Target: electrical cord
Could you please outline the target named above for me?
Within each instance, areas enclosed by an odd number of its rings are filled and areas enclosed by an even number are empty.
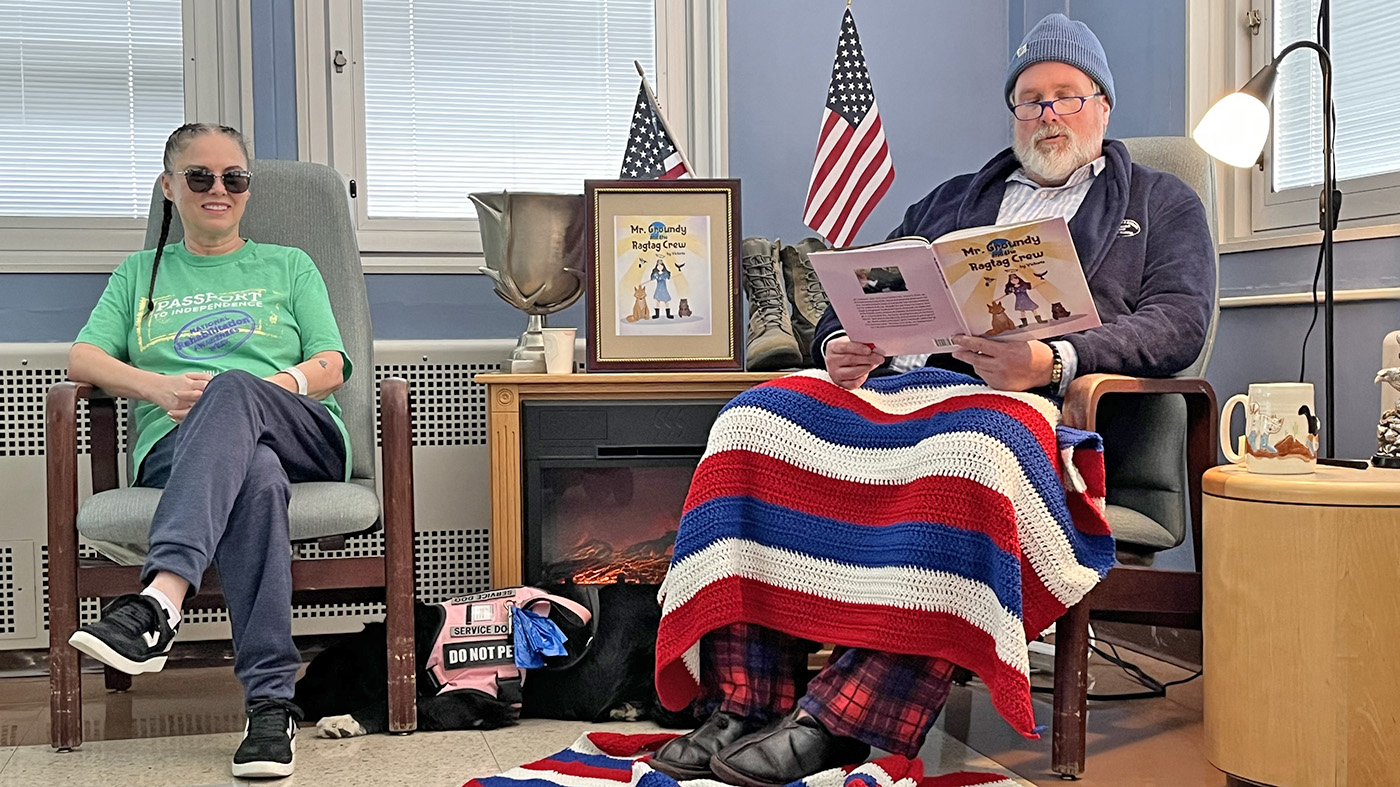
[[[1090,646],[1091,651],[1097,654],[1107,662],[1118,667],[1130,678],[1148,691],[1105,694],[1090,692],[1086,695],[1089,701],[1123,701],[1158,698],[1165,697],[1168,688],[1190,682],[1200,677],[1204,671],[1198,671],[1186,678],[1174,681],[1162,682],[1149,675],[1140,667],[1122,657],[1117,648],[1111,643],[1107,643],[1112,655],[1095,645]],[[1032,687],[1031,692],[1036,693],[1049,694],[1053,693],[1053,687]]]
[[[1319,311],[1319,304],[1317,290],[1318,282],[1322,271],[1324,256],[1324,250],[1320,247],[1311,289],[1312,304],[1313,308],[1311,321],[1303,339],[1300,364],[1299,383],[1306,382],[1307,356],[1307,348],[1309,339],[1317,323]]]

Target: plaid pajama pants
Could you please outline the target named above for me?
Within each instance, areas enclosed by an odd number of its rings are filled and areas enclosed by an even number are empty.
[[[888,653],[856,648],[838,649],[825,667],[807,683],[807,655],[816,649],[814,644],[767,627],[739,623],[708,633],[702,640],[702,710],[707,714],[719,710],[767,721],[786,715],[796,705],[815,717],[834,735],[856,738],[876,748],[911,757],[916,756],[948,696],[954,664],[939,658]]]

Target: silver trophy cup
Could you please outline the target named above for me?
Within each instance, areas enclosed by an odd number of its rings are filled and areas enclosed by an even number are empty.
[[[498,192],[469,194],[477,212],[486,264],[479,269],[494,280],[496,295],[528,315],[527,327],[509,358],[508,371],[512,373],[546,373],[542,316],[564,309],[573,304],[584,293],[584,201],[582,195]]]

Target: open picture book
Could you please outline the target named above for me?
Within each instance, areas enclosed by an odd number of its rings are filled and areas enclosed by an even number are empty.
[[[951,337],[962,334],[992,338],[1045,339],[1094,328],[1101,324],[1064,218],[1057,217],[1012,225],[978,227],[948,233],[931,242],[916,237],[895,239],[874,245],[810,253],[811,263],[850,340],[871,344],[885,356],[952,352],[957,349]]]

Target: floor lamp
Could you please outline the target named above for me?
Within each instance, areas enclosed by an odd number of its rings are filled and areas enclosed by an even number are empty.
[[[1324,47],[1311,41],[1299,41],[1288,46],[1251,78],[1238,92],[1227,95],[1213,105],[1192,133],[1193,139],[1207,154],[1227,164],[1241,168],[1253,167],[1258,161],[1271,128],[1269,103],[1280,61],[1299,48],[1313,49],[1317,54],[1322,76],[1323,138],[1323,188],[1319,199],[1320,225],[1323,233],[1325,376],[1325,457],[1335,457],[1334,338],[1334,267],[1333,242],[1341,201],[1341,193],[1337,190],[1334,160],[1335,124],[1332,111],[1332,90],[1333,70],[1328,52]],[[1351,466],[1352,462],[1339,461],[1331,463]]]

